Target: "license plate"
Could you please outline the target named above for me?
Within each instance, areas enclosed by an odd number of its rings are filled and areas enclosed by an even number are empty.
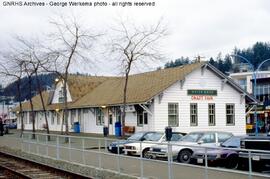
[[[112,146],[109,146],[109,150],[112,150]]]
[[[124,151],[124,154],[127,155],[127,151]]]
[[[260,157],[258,156],[252,156],[252,160],[259,161],[260,159]]]
[[[197,163],[203,163],[203,159],[197,159]]]

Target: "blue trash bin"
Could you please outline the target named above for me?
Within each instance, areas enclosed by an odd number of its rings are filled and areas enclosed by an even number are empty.
[[[76,133],[80,133],[80,126],[79,122],[74,122],[74,132]]]
[[[120,137],[121,135],[121,122],[115,122],[115,135],[116,137]]]

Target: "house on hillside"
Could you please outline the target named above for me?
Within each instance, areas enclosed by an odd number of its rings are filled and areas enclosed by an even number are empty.
[[[147,130],[164,131],[165,126],[171,126],[174,131],[179,131],[184,132],[212,130],[225,131],[233,132],[235,134],[244,134],[246,131],[246,125],[245,112],[246,102],[253,102],[257,100],[245,91],[233,81],[210,64],[202,62],[199,62],[178,67],[131,75],[129,79],[127,93],[126,126],[135,126],[135,131],[143,131]],[[70,75],[67,84],[70,131],[72,131],[73,123],[76,121],[80,122],[81,132],[92,133],[103,133],[103,126],[109,126],[109,134],[114,134],[115,130],[114,125],[116,121],[121,121],[121,112],[122,108],[124,79],[123,77],[104,77],[82,76]],[[61,131],[61,120],[63,105],[63,81],[57,80],[55,86],[55,90],[49,93],[44,91],[50,130]],[[34,107],[36,114],[36,128],[41,130],[45,123],[39,96],[33,97]],[[30,107],[29,102],[23,104],[25,129],[32,130],[31,120],[29,116]],[[21,120],[19,120],[19,128]]]

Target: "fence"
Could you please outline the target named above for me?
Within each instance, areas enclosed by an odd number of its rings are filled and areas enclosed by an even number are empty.
[[[141,152],[139,157],[134,157],[126,155],[120,154],[119,143],[118,144],[117,154],[114,154],[107,151],[108,144],[116,139],[88,137],[69,136],[50,134],[50,140],[48,140],[48,135],[43,133],[35,133],[35,139],[32,139],[32,132],[24,132],[21,142],[21,150],[25,152],[45,157],[74,163],[99,169],[142,178],[203,178],[207,179],[212,178],[226,179],[233,178],[247,178],[251,179],[264,178],[269,178],[270,175],[262,173],[253,172],[252,161],[254,158],[253,152],[265,153],[263,154],[270,156],[269,152],[265,151],[245,150],[241,150],[242,153],[248,157],[248,171],[233,170],[222,168],[209,167],[208,162],[208,151],[213,149],[213,147],[205,147],[195,146],[199,149],[200,148],[204,150],[204,166],[179,163],[173,160],[173,156],[172,148],[178,146],[184,146],[168,143],[164,143],[161,145],[167,145],[168,151],[168,156],[165,161],[145,158]],[[142,151],[143,146],[143,142],[139,141],[140,151]],[[149,144],[153,145],[161,144],[154,142],[149,142]],[[234,149],[230,148],[227,150],[237,150],[238,153],[240,149]],[[185,145],[185,147],[195,148],[194,146],[189,146]]]

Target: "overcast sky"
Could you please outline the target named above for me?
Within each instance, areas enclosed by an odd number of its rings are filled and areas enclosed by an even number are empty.
[[[242,48],[246,48],[258,41],[269,42],[270,36],[270,0],[155,0],[151,0],[157,2],[154,7],[53,7],[15,7],[5,6],[1,0],[0,9],[0,15],[1,19],[0,30],[0,49],[8,48],[9,44],[14,45],[11,38],[14,34],[20,35],[26,37],[42,37],[42,34],[51,31],[48,21],[55,13],[70,14],[71,12],[82,19],[85,24],[101,30],[111,26],[116,18],[121,17],[127,17],[133,20],[138,24],[156,23],[162,17],[168,26],[170,33],[164,44],[164,52],[168,55],[168,59],[175,59],[181,56],[187,56],[193,59],[197,55],[205,56],[207,59],[212,56],[216,57],[219,51],[223,54],[231,53],[234,47]],[[96,69],[95,74],[110,74],[115,75],[116,71],[109,65],[103,65],[102,68]],[[113,1],[103,0],[109,3]],[[46,2],[46,0],[41,0],[41,2]],[[137,0],[129,0],[133,2]]]

